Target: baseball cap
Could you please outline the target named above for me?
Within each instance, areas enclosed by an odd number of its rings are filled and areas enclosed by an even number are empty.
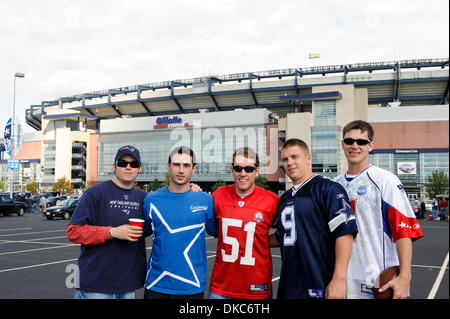
[[[138,161],[141,162],[140,158],[140,154],[137,148],[134,147],[129,145],[126,145],[122,147],[118,149],[118,150],[115,157],[114,163],[118,163],[117,162],[121,157],[125,155],[129,155],[133,157]]]

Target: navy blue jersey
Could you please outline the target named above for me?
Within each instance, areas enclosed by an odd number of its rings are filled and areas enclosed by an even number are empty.
[[[332,180],[315,175],[297,188],[292,188],[284,193],[280,199],[276,218],[274,223],[277,228],[277,237],[281,247],[282,263],[277,298],[283,299],[318,298],[324,297],[326,287],[332,279],[335,263],[335,241],[339,236],[350,234],[357,235],[357,225],[346,192],[342,186]]]

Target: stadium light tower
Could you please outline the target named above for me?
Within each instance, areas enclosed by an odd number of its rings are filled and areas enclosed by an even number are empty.
[[[14,75],[14,81],[13,102],[13,110],[12,121],[11,146],[11,160],[14,160],[15,144],[15,106],[16,86],[16,78],[24,78],[25,74],[20,72],[16,72]],[[11,168],[10,189],[10,196],[12,199],[13,189],[13,179],[14,173],[13,175],[13,171]]]

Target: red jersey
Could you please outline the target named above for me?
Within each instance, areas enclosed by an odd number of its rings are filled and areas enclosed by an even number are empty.
[[[272,285],[272,261],[268,238],[268,233],[276,214],[279,196],[256,185],[252,193],[243,198],[238,195],[234,184],[220,187],[213,195],[216,215],[219,228],[217,250],[210,286],[210,291],[220,295],[237,298],[265,299],[271,297]]]

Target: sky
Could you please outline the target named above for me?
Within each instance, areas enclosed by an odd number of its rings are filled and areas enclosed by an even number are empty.
[[[382,0],[372,1],[350,0],[341,1],[333,0],[188,0],[97,0],[93,1],[43,0],[0,0],[0,131],[3,132],[7,121],[13,114],[14,76],[16,72],[24,72],[25,78],[16,78],[16,117],[22,124],[25,132],[34,132],[25,122],[25,110],[44,101],[53,100],[66,96],[133,85],[214,75],[316,66],[429,58],[447,58],[449,54],[449,0]],[[320,53],[320,59],[308,59],[308,53]]]

